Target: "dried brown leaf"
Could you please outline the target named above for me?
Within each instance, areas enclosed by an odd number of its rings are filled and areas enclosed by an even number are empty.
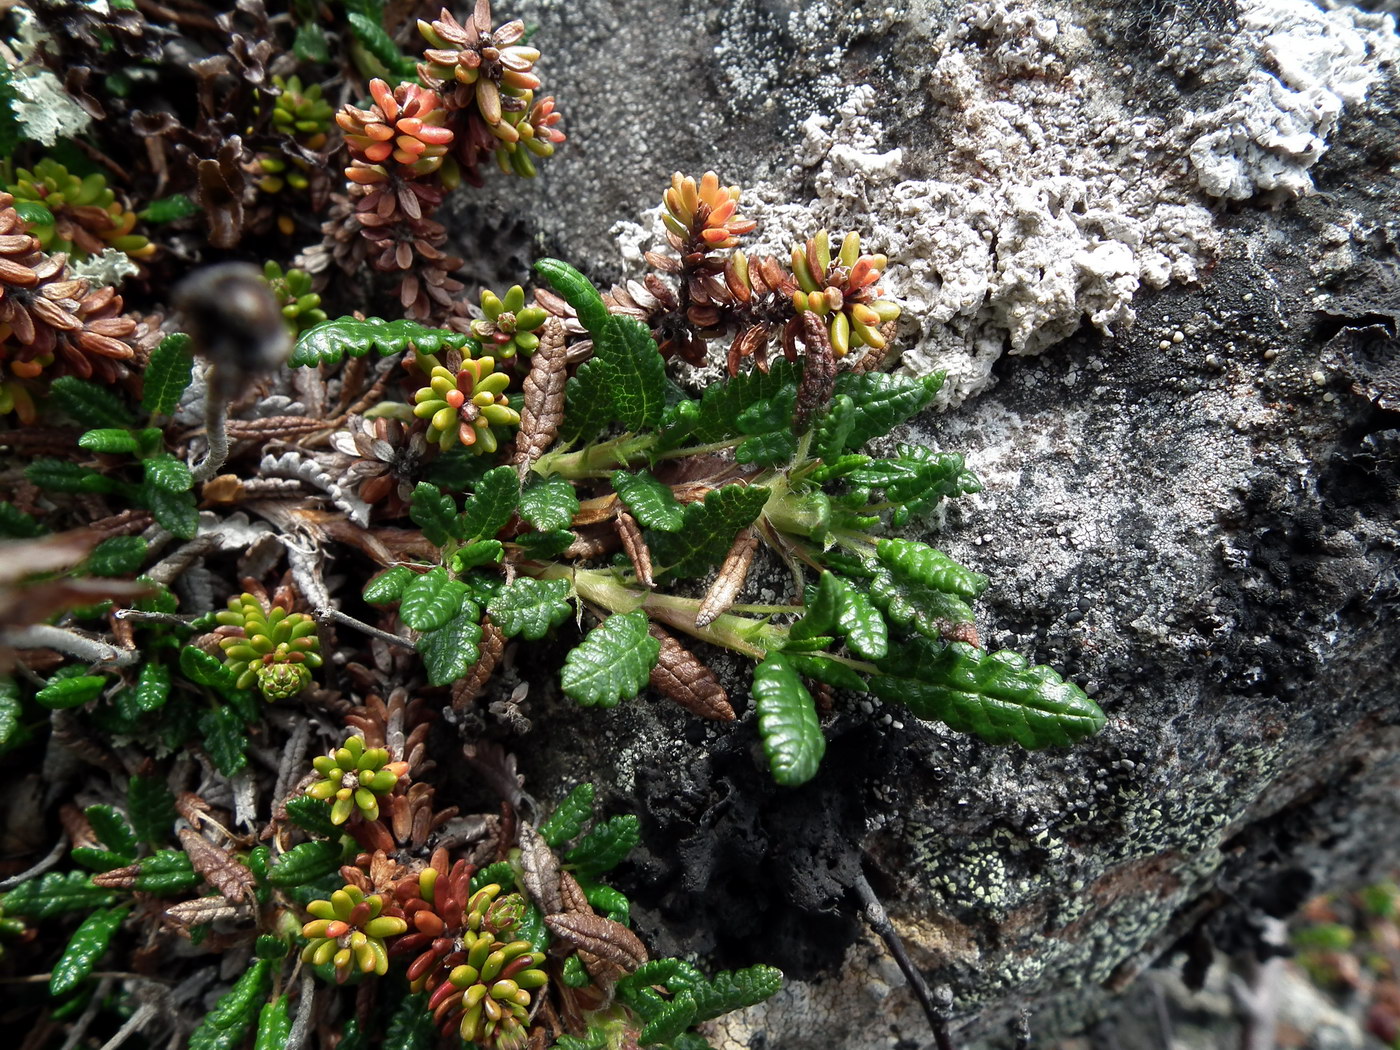
[[[750,525],[738,534],[706,595],[696,616],[696,627],[706,627],[731,607],[746,581],[758,544],[758,534]]]
[[[222,897],[209,896],[179,903],[169,908],[163,913],[163,917],[184,932],[192,927],[213,922],[217,920],[233,918],[243,913],[245,909],[231,904]]]
[[[835,360],[826,325],[821,317],[811,311],[805,311],[800,314],[803,330],[803,341],[806,347],[805,362],[797,393],[792,425],[794,433],[803,434],[809,429],[813,421],[830,402],[834,391],[836,371]]]
[[[650,623],[648,632],[661,643],[658,659],[650,674],[650,685],[695,715],[713,720],[734,721],[736,716],[726,692],[712,671],[697,657],[657,624]]]
[[[523,384],[524,403],[520,411],[521,418],[512,462],[523,481],[532,463],[552,445],[563,420],[567,361],[564,324],[557,318],[551,317],[544,322],[539,343],[532,360],[531,369]]]
[[[466,678],[458,680],[452,687],[452,703],[455,710],[463,711],[480,696],[499,663],[504,651],[506,637],[487,615],[481,622],[482,637],[478,645],[480,657]]]
[[[616,505],[615,526],[621,539],[623,548],[633,565],[638,581],[644,586],[649,588],[655,585],[650,551],[641,529],[636,521],[623,507],[619,501]]]
[[[222,848],[214,845],[193,829],[181,828],[178,833],[178,837],[195,870],[231,903],[242,903],[252,892],[255,885],[253,873]]]
[[[518,839],[521,850],[522,879],[528,893],[546,913],[559,912],[564,906],[561,892],[558,860],[552,849],[531,823],[522,819],[519,824]]]
[[[601,916],[579,913],[554,913],[545,915],[545,922],[551,932],[583,952],[587,952],[631,972],[650,959],[647,950],[636,934],[620,923]]]
[[[560,891],[562,899],[561,911],[572,913],[595,914],[581,886],[573,875],[567,871],[561,871],[559,879]]]

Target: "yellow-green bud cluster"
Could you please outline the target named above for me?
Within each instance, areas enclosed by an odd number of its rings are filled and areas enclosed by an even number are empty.
[[[425,354],[421,361],[431,365],[428,384],[415,393],[414,416],[429,420],[428,441],[436,443],[445,451],[458,441],[477,453],[494,453],[499,447],[498,429],[519,424],[520,417],[503,392],[509,384],[509,376],[495,370],[495,359],[491,356],[465,360],[456,375]]]
[[[302,934],[310,940],[302,953],[302,961],[312,965],[333,964],[338,982],[344,982],[354,970],[382,975],[388,971],[388,957],[384,939],[401,934],[407,930],[407,922],[400,915],[384,914],[386,900],[379,894],[367,896],[358,887],[347,885],[331,894],[330,900],[313,900],[306,909],[314,918],[303,926]]]
[[[539,344],[539,337],[534,333],[548,317],[547,312],[538,306],[525,306],[525,294],[521,285],[510,287],[503,299],[487,288],[481,292],[480,304],[485,318],[472,321],[470,328],[473,335],[489,344],[496,358],[510,360],[520,353],[531,356]]]
[[[324,146],[329,128],[334,116],[334,109],[322,96],[322,86],[317,83],[305,88],[298,76],[286,79],[274,74],[273,83],[281,92],[276,98],[271,117],[274,129],[294,138],[311,149],[319,149]]]
[[[811,311],[826,319],[832,348],[836,356],[843,356],[852,349],[865,346],[883,350],[888,343],[879,326],[898,317],[901,309],[894,302],[876,298],[880,291],[874,287],[888,263],[884,255],[860,256],[860,237],[854,231],[846,235],[834,260],[827,231],[822,230],[803,247],[794,247],[792,254],[792,270],[799,287],[792,294],[792,302],[798,312]]]
[[[532,991],[547,984],[547,974],[541,967],[545,958],[527,939],[501,940],[517,928],[526,905],[517,893],[495,900],[502,887],[492,883],[473,894],[465,931],[460,935],[459,950],[466,953],[465,961],[452,968],[446,981],[434,989],[427,1006],[439,1024],[455,1028],[465,1041],[502,1050],[515,1050],[525,1045]]]
[[[320,308],[321,298],[312,288],[312,277],[304,271],[294,268],[283,271],[280,264],[269,260],[264,267],[264,278],[272,291],[289,330],[294,337],[308,328],[327,320],[327,314]]]
[[[97,171],[83,178],[70,173],[65,166],[49,158],[43,158],[31,169],[17,169],[15,182],[4,187],[18,202],[39,203],[53,215],[52,221],[29,223],[28,233],[37,239],[45,253],[65,252],[76,262],[101,252],[107,247],[115,248],[133,258],[144,259],[155,253],[155,246],[143,236],[132,232],[138,217],[117,201],[103,174]]]
[[[306,793],[319,800],[332,800],[331,819],[335,825],[344,824],[357,809],[365,820],[372,821],[379,818],[379,800],[392,792],[407,769],[405,762],[391,762],[389,752],[383,748],[367,748],[362,737],[351,735],[343,745],[330,754],[313,759],[313,768],[323,777],[307,788]]]
[[[310,671],[322,665],[315,621],[305,614],[288,612],[279,605],[267,612],[260,600],[249,593],[230,599],[228,609],[217,614],[219,624],[241,628],[244,636],[224,638],[220,643],[224,651],[224,664],[236,675],[238,688],[249,688],[256,684],[267,699],[275,701],[295,695],[311,683]]]

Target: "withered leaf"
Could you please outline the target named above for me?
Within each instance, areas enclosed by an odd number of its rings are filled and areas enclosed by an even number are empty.
[[[650,685],[695,715],[713,720],[734,721],[736,716],[726,692],[710,669],[671,635],[655,623],[650,623],[648,632],[660,641],[661,646],[657,663],[650,673]]]
[[[650,959],[647,950],[636,934],[620,923],[597,915],[578,913],[555,913],[545,915],[545,922],[552,933],[584,952],[588,952],[631,972]]]
[[[616,505],[615,526],[622,542],[623,548],[633,565],[638,581],[644,586],[649,588],[655,585],[650,551],[639,526],[635,519],[624,508],[619,501]]]
[[[253,873],[222,848],[214,845],[193,829],[181,828],[178,833],[179,839],[195,870],[230,902],[241,903],[250,895],[255,885]]]
[[[696,616],[696,627],[706,627],[731,607],[747,579],[758,543],[757,531],[750,525],[738,534],[707,593]]]
[[[187,928],[241,915],[247,909],[231,904],[221,897],[210,896],[183,902],[172,906],[162,914],[167,920],[180,927]]]
[[[552,849],[531,823],[522,819],[519,824],[518,839],[521,850],[522,879],[529,894],[546,913],[559,912],[563,907],[558,860]]]
[[[573,875],[567,871],[561,871],[559,879],[559,884],[562,901],[561,910],[568,913],[574,913],[595,914],[581,886]]]
[[[795,434],[803,434],[809,429],[814,418],[830,403],[834,390],[836,371],[834,355],[825,322],[813,311],[805,311],[800,314],[803,327],[803,340],[806,346],[805,363],[797,393],[792,426]]]
[[[563,420],[567,362],[564,325],[557,317],[550,317],[544,322],[539,343],[532,360],[531,369],[523,384],[524,402],[520,412],[521,419],[512,462],[522,479],[536,459],[553,443]]]
[[[486,615],[481,622],[482,637],[478,645],[480,657],[466,678],[458,680],[452,687],[452,703],[455,710],[462,711],[479,697],[495,670],[503,654],[506,639],[500,629]]]

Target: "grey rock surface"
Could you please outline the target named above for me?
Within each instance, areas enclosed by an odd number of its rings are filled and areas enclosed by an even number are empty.
[[[986,489],[950,511],[934,543],[994,581],[979,614],[984,640],[1058,667],[1094,695],[1110,718],[1104,733],[1075,749],[1031,754],[988,746],[857,697],[837,698],[823,771],[797,792],[767,782],[751,723],[714,727],[650,701],[579,719],[547,718],[557,698],[537,688],[528,703],[539,745],[521,763],[544,798],[587,776],[644,819],[642,856],[622,872],[658,952],[696,952],[711,966],[771,961],[789,972],[789,986],[768,1004],[722,1023],[710,1037],[717,1047],[890,1049],[931,1043],[926,1021],[849,889],[863,870],[931,983],[949,987],[957,1039],[1009,1044],[1023,1025],[1039,1040],[1085,1028],[1142,972],[1177,942],[1246,943],[1253,914],[1287,914],[1309,891],[1372,875],[1400,857],[1400,346],[1399,40],[1390,16],[1293,0],[1124,7],[1048,3],[791,3],[742,0],[662,9],[628,0],[527,1],[512,8],[538,27],[546,87],[560,97],[572,138],[533,185],[497,182],[460,217],[461,236],[493,242],[502,271],[517,273],[541,250],[569,259],[601,280],[635,276],[669,172],[715,170],[742,186],[763,247],[777,254],[822,226],[860,229],[891,258],[887,289],[905,303],[903,368],[949,371],[942,409],[916,422],[917,439],[966,454]]]

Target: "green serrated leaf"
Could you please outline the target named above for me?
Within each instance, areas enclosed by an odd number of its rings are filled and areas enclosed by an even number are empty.
[[[24,735],[21,731],[21,704],[18,686],[14,679],[9,677],[0,677],[0,754],[20,741]]]
[[[902,627],[912,627],[925,637],[935,640],[941,639],[946,631],[958,623],[973,623],[974,615],[970,606],[959,597],[913,580],[899,578],[891,570],[882,567],[870,582],[868,590],[870,601],[883,612],[890,622]]]
[[[347,16],[353,32],[358,41],[393,74],[400,78],[412,78],[416,70],[413,60],[401,53],[379,20],[358,12],[352,12]]]
[[[797,383],[798,369],[784,358],[773,364],[769,372],[764,373],[756,369],[706,388],[699,405],[699,416],[690,432],[684,439],[689,444],[708,444],[741,435],[737,422],[739,416],[750,407],[777,394],[787,385]],[[663,443],[670,447],[674,447],[668,437]]]
[[[162,452],[147,458],[143,461],[144,475],[147,486],[156,488],[172,494],[186,493],[193,487],[193,478],[189,467],[171,454]]]
[[[458,583],[462,596],[460,600],[458,613],[440,628],[424,632],[417,643],[417,648],[423,659],[430,685],[438,686],[448,685],[467,674],[480,657],[479,644],[482,636],[480,607],[469,597],[465,585]]]
[[[709,492],[702,502],[688,504],[684,510],[682,527],[674,533],[655,533],[649,540],[654,562],[664,568],[656,575],[666,574],[683,578],[699,576],[723,560],[733,543],[737,533],[758,518],[771,493],[766,487],[732,484]]]
[[[684,516],[684,508],[676,499],[670,486],[660,481],[644,470],[631,473],[619,470],[612,475],[612,484],[622,502],[635,519],[644,527],[664,532],[674,532],[681,528]]]
[[[549,818],[539,825],[537,830],[551,848],[558,848],[579,835],[583,825],[593,818],[595,791],[593,783],[585,782],[576,786],[559,804]]]
[[[179,659],[180,672],[187,678],[197,684],[226,691],[236,688],[236,677],[222,662],[213,656],[194,646],[188,645],[181,649]]]
[[[282,995],[266,1003],[260,1011],[254,1044],[254,1050],[284,1050],[287,1044],[292,1022],[288,1007],[288,996]]]
[[[404,591],[410,582],[416,578],[416,574],[406,566],[399,565],[389,569],[373,578],[364,588],[362,596],[366,602],[377,605],[388,604],[401,600]]]
[[[63,376],[54,380],[50,388],[50,397],[53,403],[68,415],[82,425],[89,428],[113,428],[122,429],[134,427],[136,420],[119,397],[101,385],[72,376]]]
[[[697,1009],[695,1000],[690,992],[682,991],[660,1009],[643,1027],[639,1041],[640,1045],[647,1046],[670,1043],[688,1028],[694,1021]]]
[[[579,501],[573,485],[568,479],[560,476],[554,476],[547,478],[535,478],[521,493],[519,507],[520,516],[541,532],[549,532],[568,528],[579,508]]]
[[[81,866],[95,872],[102,873],[118,868],[123,868],[133,862],[133,857],[106,849],[95,847],[75,847],[70,852],[71,859]]]
[[[581,644],[567,655],[562,674],[563,692],[583,706],[615,707],[620,699],[635,697],[648,682],[650,673],[659,656],[660,643],[649,635],[647,615],[639,609],[629,613],[612,615],[590,631]]]
[[[943,373],[919,377],[907,377],[875,372],[860,373],[846,371],[838,374],[835,385],[835,394],[850,397],[855,406],[855,417],[844,443],[846,450],[856,451],[872,438],[887,434],[896,426],[911,418],[930,404],[943,383]]]
[[[488,471],[482,478],[472,495],[465,500],[463,511],[457,523],[455,535],[464,542],[493,538],[509,522],[520,501],[520,484],[518,476],[512,467],[501,466]]]
[[[18,509],[14,504],[8,501],[0,501],[0,536],[18,539],[35,538],[46,531],[42,523],[31,515]]]
[[[630,902],[626,895],[612,887],[600,884],[590,884],[583,887],[587,899],[594,910],[608,918],[623,925],[630,925]]]
[[[439,1037],[432,1012],[427,1009],[427,993],[421,993],[404,997],[388,1022],[381,1050],[428,1050],[437,1045]]]
[[[834,397],[817,424],[812,445],[812,455],[828,465],[838,462],[854,429],[856,417],[856,406],[854,400],[847,394],[839,394]]]
[[[487,614],[507,638],[521,635],[530,640],[539,640],[553,627],[567,620],[573,612],[570,601],[571,585],[567,579],[538,580],[530,577],[520,576],[506,585],[487,607]]]
[[[267,881],[277,887],[287,888],[311,882],[338,870],[343,851],[339,841],[318,841],[303,843],[284,853],[268,872]]]
[[[78,445],[85,450],[108,454],[136,453],[141,449],[136,437],[130,430],[113,428],[100,428],[87,431],[78,438]]]
[[[790,462],[796,452],[797,438],[790,430],[777,430],[755,435],[746,439],[735,448],[735,460],[741,463],[759,466],[776,466]]]
[[[190,491],[175,492],[148,482],[142,488],[142,500],[160,525],[179,538],[189,540],[197,534],[199,523],[199,514],[194,493]]]
[[[738,971],[723,971],[700,987],[692,990],[698,1008],[693,1023],[699,1024],[733,1011],[744,1009],[764,1001],[781,989],[783,981],[783,971],[769,965],[757,964]]]
[[[634,318],[612,314],[594,338],[594,360],[600,366],[611,406],[613,419],[634,432],[659,425],[666,404],[666,385],[665,364],[648,327]]]
[[[401,595],[400,617],[407,626],[417,631],[431,631],[443,627],[458,613],[468,590],[465,585],[451,578],[446,569],[437,567],[409,582]]]
[[[60,914],[106,907],[115,902],[116,896],[112,891],[93,885],[90,875],[85,872],[72,871],[63,873],[51,872],[36,879],[27,880],[0,897],[0,902],[7,916],[23,916],[38,919],[44,919]]]
[[[825,742],[812,699],[787,656],[779,653],[770,653],[755,669],[752,688],[760,734],[774,780],[780,785],[791,787],[805,783],[815,774],[825,750]]]
[[[741,412],[736,422],[739,432],[750,436],[735,448],[735,457],[738,462],[767,466],[774,466],[789,462],[796,453],[797,439],[792,427],[793,413],[796,397],[796,382],[783,386],[776,394],[758,401]]]
[[[100,477],[88,468],[68,461],[49,458],[37,458],[25,468],[25,477],[40,489],[47,492],[80,493],[91,491],[88,483],[90,478]]]
[[[339,362],[344,356],[363,357],[373,348],[383,357],[404,352],[411,344],[422,354],[434,354],[447,349],[460,349],[474,341],[464,334],[428,327],[406,319],[387,322],[379,318],[356,319],[352,317],[342,317],[322,322],[309,328],[298,337],[289,361],[291,365],[308,367]]]
[[[177,816],[173,796],[165,782],[158,778],[135,775],[131,778],[128,787],[127,808],[134,832],[140,841],[155,845],[169,840]]]
[[[542,258],[534,264],[534,271],[546,279],[557,293],[574,309],[585,329],[596,337],[605,327],[611,316],[599,291],[583,274],[568,264],[552,258]]]
[[[832,574],[833,586],[840,593],[835,626],[837,631],[844,636],[851,651],[866,659],[879,659],[888,652],[888,630],[885,620],[880,611],[861,588],[854,586],[846,580]]]
[[[138,213],[138,218],[147,223],[157,225],[176,221],[197,214],[202,210],[199,205],[184,194],[177,193],[151,202],[145,209]]]
[[[570,443],[589,443],[613,420],[612,402],[608,390],[608,376],[603,366],[590,359],[579,366],[575,374],[566,381],[566,409],[560,432],[561,439]]]
[[[165,705],[169,695],[171,680],[170,671],[162,665],[147,664],[142,667],[136,684],[132,689],[132,700],[137,710],[144,713],[156,710]]]
[[[836,626],[837,617],[842,606],[843,596],[840,582],[831,572],[823,572],[816,587],[808,590],[805,605],[805,613],[789,630],[789,638],[798,641],[829,634]]]
[[[129,857],[126,863],[130,863],[136,856],[138,845],[137,837],[128,823],[125,816],[113,806],[102,804],[87,806],[85,813],[89,823],[101,843],[114,852]]]
[[[561,980],[567,986],[573,988],[582,988],[591,984],[591,979],[578,956],[574,954],[565,959],[561,972]],[[561,1036],[555,1047],[575,1046],[591,1048],[595,1046],[600,1050],[606,1046],[606,1036],[601,1034],[601,1030],[591,1028],[588,1034],[599,1033],[603,1041],[591,1040],[575,1040],[567,1036]],[[570,1043],[565,1044],[564,1039],[571,1039]]]
[[[494,883],[508,888],[514,886],[516,881],[515,871],[509,861],[499,861],[488,865],[475,873],[472,877],[470,887],[472,893],[479,891],[482,887]]]
[[[455,553],[451,561],[452,572],[462,573],[479,566],[489,564],[498,564],[504,559],[504,545],[498,540],[490,539],[475,542],[464,546]]]
[[[198,723],[202,746],[218,770],[226,776],[232,776],[246,766],[248,740],[243,730],[243,720],[232,708],[220,707],[200,713]]]
[[[837,688],[844,689],[854,692],[867,692],[866,682],[857,672],[847,665],[819,654],[784,650],[783,654],[796,671],[805,678],[809,678]]]
[[[80,675],[75,677],[51,678],[46,686],[35,694],[35,700],[43,706],[50,709],[63,709],[79,706],[92,700],[102,693],[109,680],[103,676],[93,675]]]
[[[445,545],[454,533],[457,514],[456,504],[452,497],[440,491],[437,486],[420,481],[415,488],[410,501],[409,516],[422,530],[429,542],[437,546]]]
[[[298,25],[293,42],[293,53],[305,62],[327,63],[331,61],[327,37],[323,28],[314,22],[309,22]]]
[[[918,541],[881,538],[877,543],[877,558],[900,582],[918,584],[972,601],[982,594],[988,584],[988,577],[969,570],[944,554]]]
[[[942,644],[922,638],[892,651],[879,665],[883,674],[870,678],[870,691],[886,701],[904,703],[917,717],[942,721],[955,730],[971,733],[994,745],[1015,742],[1028,749],[1067,745],[1097,732],[1106,723],[1102,711],[1083,691],[1046,665],[1031,666],[1023,657],[1007,651],[987,653],[964,643]]]
[[[325,838],[336,838],[340,833],[340,828],[331,821],[331,803],[304,795],[287,800],[285,807],[289,819],[308,833]]]
[[[268,991],[272,965],[267,960],[255,959],[230,990],[219,999],[214,1008],[190,1036],[187,1050],[232,1050],[242,1044],[253,1024],[256,1014]]]
[[[82,567],[84,571],[97,576],[114,577],[137,573],[145,559],[148,547],[147,540],[138,536],[115,536],[102,541],[94,550]]]
[[[177,895],[192,889],[202,881],[202,876],[194,870],[189,856],[183,850],[163,849],[138,862],[139,871],[133,885],[133,889],[158,895]]]
[[[595,825],[564,858],[566,864],[571,865],[579,875],[586,879],[593,879],[617,866],[640,841],[640,826],[638,817],[632,813],[614,816]]]
[[[129,911],[128,906],[101,909],[90,914],[74,933],[58,962],[52,968],[49,985],[50,994],[56,997],[64,995],[82,983],[92,971],[96,963],[107,951],[113,936]]]
[[[174,333],[164,338],[152,352],[149,363],[142,376],[143,387],[142,408],[149,416],[170,415],[178,407],[182,394],[192,380],[193,358],[189,349],[190,337],[183,333]]]

